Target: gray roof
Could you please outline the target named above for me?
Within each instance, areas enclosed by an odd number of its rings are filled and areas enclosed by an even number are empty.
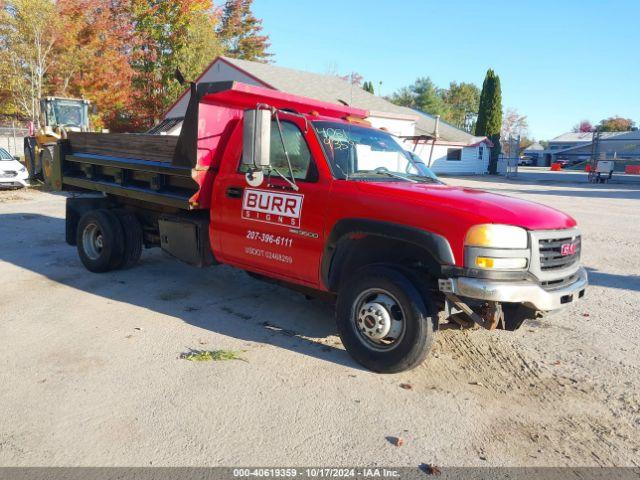
[[[243,70],[268,85],[278,90],[315,99],[332,103],[339,103],[339,99],[352,106],[370,111],[404,115],[409,115],[417,118],[416,127],[416,134],[432,135],[435,127],[435,117],[410,108],[396,105],[383,98],[372,94],[334,75],[325,75],[276,66],[276,65],[222,57],[227,62]],[[442,139],[454,142],[474,143],[484,138],[475,136],[441,121],[439,128],[439,134]]]
[[[530,151],[541,151],[545,150],[543,146],[540,143],[536,142],[531,145],[524,150],[525,152]]]
[[[567,132],[548,141],[551,143],[587,143],[592,141],[593,137],[593,133],[589,132]],[[628,132],[602,132],[600,138],[605,139],[623,134],[630,133]]]

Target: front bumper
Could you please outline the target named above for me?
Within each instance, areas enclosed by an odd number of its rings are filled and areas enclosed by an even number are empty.
[[[550,290],[544,289],[539,285],[530,281],[500,281],[466,277],[460,277],[451,279],[450,287],[453,293],[459,296],[480,300],[513,303],[520,303],[540,311],[549,311],[561,308],[583,297],[588,283],[588,277],[585,269],[581,266],[577,272],[577,278],[574,283],[561,288]]]
[[[28,174],[24,175],[20,174],[12,177],[6,176],[0,176],[0,187],[25,187],[29,186],[28,178]]]

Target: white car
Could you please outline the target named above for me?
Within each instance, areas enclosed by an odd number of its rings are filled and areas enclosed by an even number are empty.
[[[0,188],[5,187],[24,187],[28,186],[28,173],[25,167],[19,161],[3,148],[0,148]]]

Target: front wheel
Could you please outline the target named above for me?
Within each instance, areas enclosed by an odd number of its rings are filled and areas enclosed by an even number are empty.
[[[422,363],[431,348],[437,328],[437,316],[432,308],[409,278],[400,271],[386,266],[370,266],[361,269],[343,284],[339,292],[336,310],[338,332],[347,351],[358,363],[371,370],[382,373],[395,373],[411,369]]]

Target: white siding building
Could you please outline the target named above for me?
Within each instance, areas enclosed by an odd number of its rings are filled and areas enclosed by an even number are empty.
[[[476,137],[429,115],[409,108],[396,105],[383,98],[374,95],[336,76],[318,74],[280,67],[274,65],[222,57],[217,57],[196,81],[200,83],[226,81],[235,81],[303,96],[331,103],[343,103],[369,111],[369,120],[374,127],[382,128],[399,137],[416,137],[429,138],[429,142],[425,143],[406,140],[407,150],[412,150],[427,163],[430,157],[432,169],[441,174],[479,174],[486,173],[490,142],[484,137]],[[188,103],[188,90],[169,110],[160,125],[153,128],[151,133],[178,134]],[[453,158],[459,149],[459,158]],[[483,150],[478,149],[482,143]]]
[[[477,144],[468,145],[443,141],[437,141],[434,145],[432,141],[419,142],[414,151],[413,144],[408,145],[408,150],[412,150],[437,174],[481,175],[487,173],[490,153],[490,142],[484,138]]]

